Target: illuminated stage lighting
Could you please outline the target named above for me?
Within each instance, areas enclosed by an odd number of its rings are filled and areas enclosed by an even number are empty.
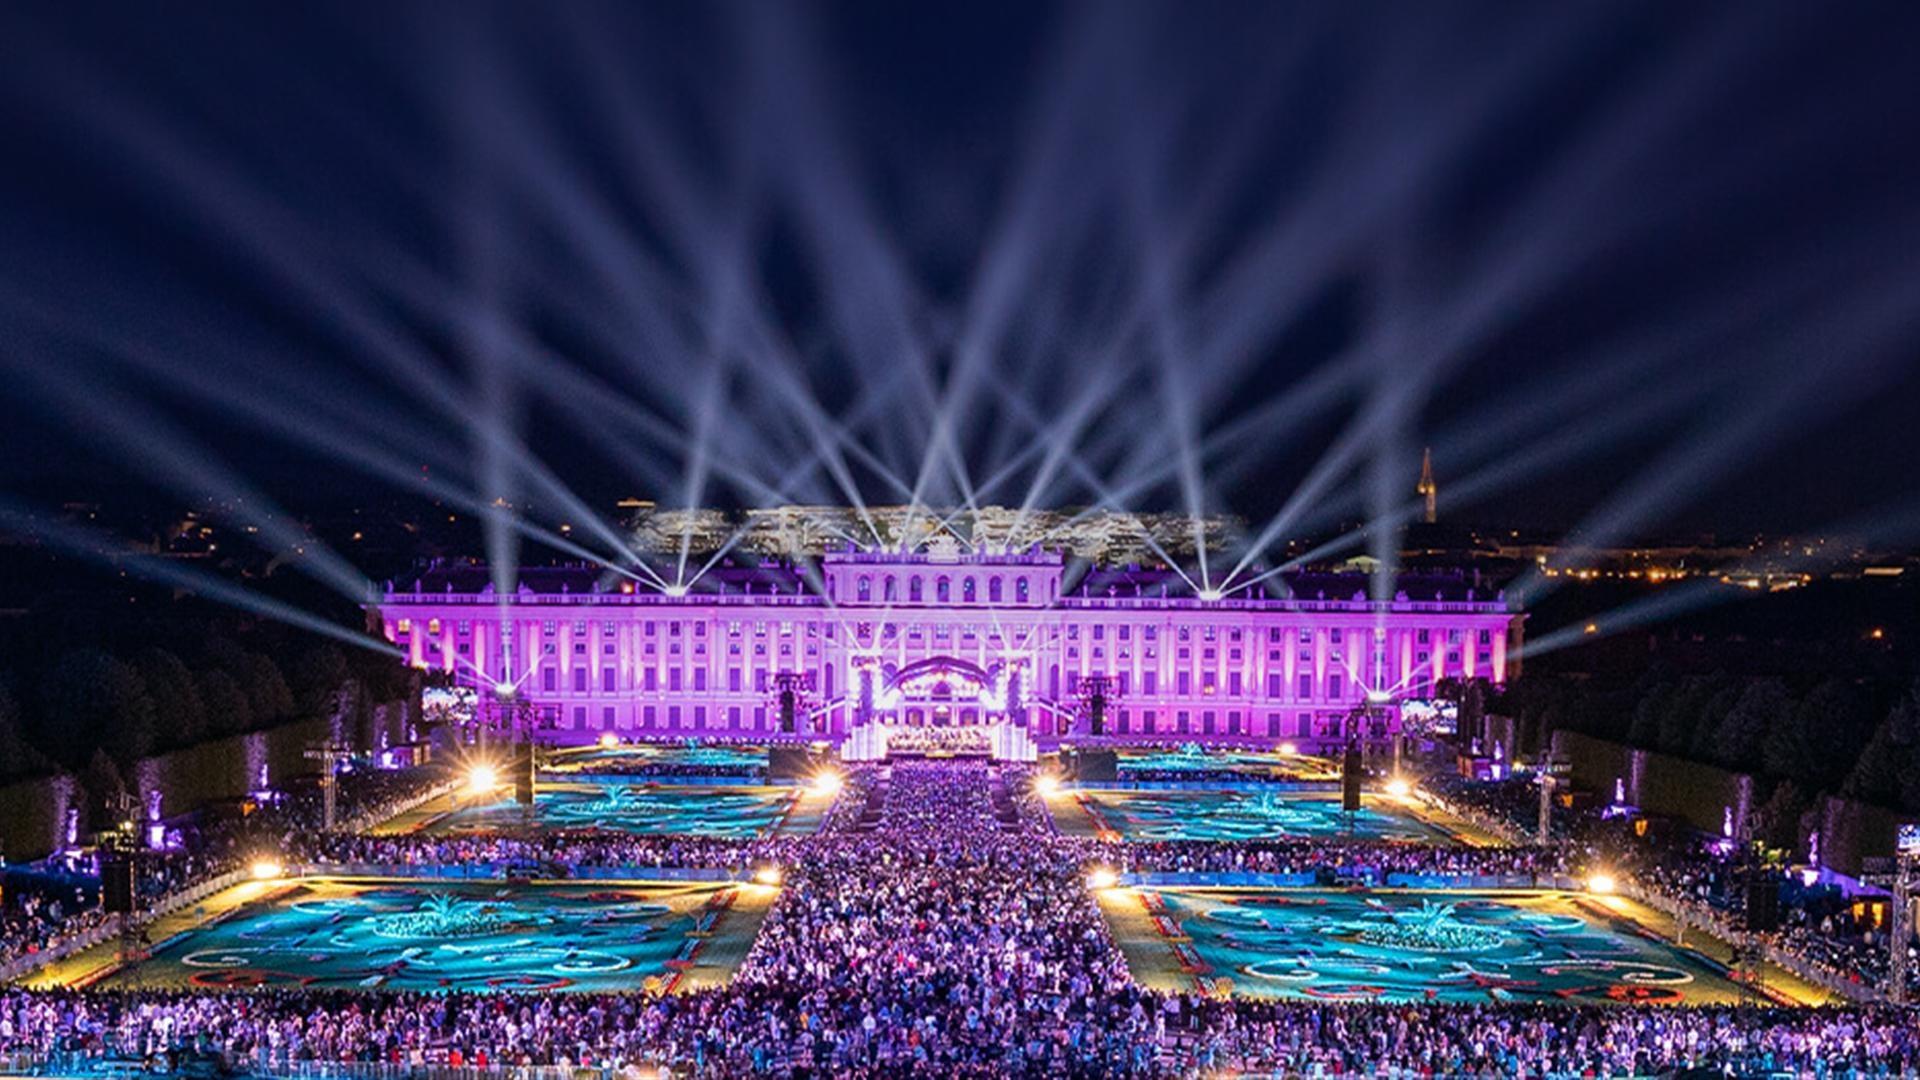
[[[1110,868],[1104,867],[1096,867],[1087,874],[1087,883],[1089,887],[1097,890],[1111,888],[1118,884],[1118,874]]]
[[[1393,777],[1386,782],[1384,789],[1387,794],[1396,798],[1404,798],[1410,795],[1412,786],[1407,779],[1400,777]]]
[[[276,861],[269,859],[260,859],[253,862],[250,867],[250,876],[257,881],[267,881],[280,878],[283,874],[283,867]]]
[[[469,793],[475,795],[483,795],[491,793],[498,786],[499,780],[497,771],[493,766],[486,764],[478,764],[467,770],[466,785]]]

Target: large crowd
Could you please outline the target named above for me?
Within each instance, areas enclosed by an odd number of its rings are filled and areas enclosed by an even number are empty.
[[[49,1057],[121,1055],[174,1067],[183,1055],[206,1054],[239,1069],[271,1070],[313,1060],[478,1068],[525,1065],[664,1067],[703,1075],[1158,1076],[1229,1070],[1318,1075],[1645,1075],[1694,1068],[1737,1074],[1901,1075],[1920,1070],[1920,1022],[1895,1009],[1647,1008],[1570,1005],[1373,1005],[1279,1002],[1147,990],[1133,981],[1084,881],[1090,868],[1267,872],[1563,873],[1566,848],[1416,848],[1379,843],[1115,844],[1056,835],[1022,768],[936,760],[856,769],[813,837],[745,842],[583,833],[539,837],[326,837],[290,818],[271,822],[293,852],[316,862],[455,866],[535,860],[557,865],[707,866],[736,872],[769,861],[786,867],[786,883],[730,984],[673,995],[398,993],[265,989],[240,993],[0,991],[0,1051]],[[1715,896],[1718,882],[1704,877],[1679,886]]]
[[[1639,892],[1686,913],[1691,924],[1738,931],[1743,924],[1744,893],[1740,885],[1739,852],[1722,838],[1706,838],[1680,831],[1657,839],[1631,838],[1626,821],[1594,808],[1576,812],[1557,810],[1550,821],[1556,844],[1569,865],[1604,865],[1631,879]],[[1787,866],[1773,865],[1743,871],[1760,873],[1780,894],[1781,927],[1757,937],[1778,961],[1829,985],[1884,986],[1891,979],[1888,926],[1875,918],[1836,888],[1806,888]],[[1532,835],[1537,818],[1537,789],[1524,779],[1493,783],[1442,783],[1445,798],[1458,809],[1481,816],[1515,834]],[[1908,940],[1908,999],[1920,1001],[1920,951]]]

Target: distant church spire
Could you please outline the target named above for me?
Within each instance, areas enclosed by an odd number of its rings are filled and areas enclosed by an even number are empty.
[[[1437,516],[1437,486],[1434,478],[1430,447],[1423,451],[1423,457],[1420,478],[1416,488],[1416,493],[1424,498],[1424,521],[1428,524],[1435,523]]]

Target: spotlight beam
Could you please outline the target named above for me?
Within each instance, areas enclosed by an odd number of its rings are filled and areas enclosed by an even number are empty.
[[[203,596],[217,602],[348,644],[398,658],[403,654],[390,643],[348,629],[288,603],[248,590],[209,572],[167,558],[127,547],[101,531],[52,520],[5,496],[0,496],[0,522],[16,535],[30,538],[107,568],[120,570],[146,581]]]
[[[175,426],[112,387],[97,371],[90,373],[84,394],[70,381],[50,376],[54,365],[0,360],[13,371],[18,385],[26,385],[76,414],[106,413],[113,422],[92,426],[88,434],[113,446],[122,460],[187,496],[217,496],[213,508],[222,518],[250,529],[248,533],[264,551],[292,560],[293,566],[355,603],[363,602],[372,587],[369,580],[321,540],[300,528],[286,511],[204,450]],[[76,374],[71,365],[62,368],[65,375]]]

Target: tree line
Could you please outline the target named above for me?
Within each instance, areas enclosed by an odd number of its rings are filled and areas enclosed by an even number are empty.
[[[1838,794],[1899,810],[1920,811],[1920,677],[1905,686],[1856,677],[1834,677],[1798,682],[1775,677],[1725,674],[1680,674],[1654,665],[1633,681],[1620,683],[1570,675],[1528,673],[1508,686],[1492,710],[1516,718],[1532,744],[1542,746],[1555,730],[1565,729],[1791,784],[1798,792]]]
[[[37,669],[0,672],[0,779],[100,767],[101,754],[122,766],[156,753],[329,712],[342,688],[358,679],[367,692],[355,696],[357,702],[388,700],[406,673],[383,657],[353,658],[329,641],[244,642],[213,632],[176,645],[149,643],[123,652],[85,645],[62,649]],[[281,658],[263,649],[259,645],[273,646]]]

